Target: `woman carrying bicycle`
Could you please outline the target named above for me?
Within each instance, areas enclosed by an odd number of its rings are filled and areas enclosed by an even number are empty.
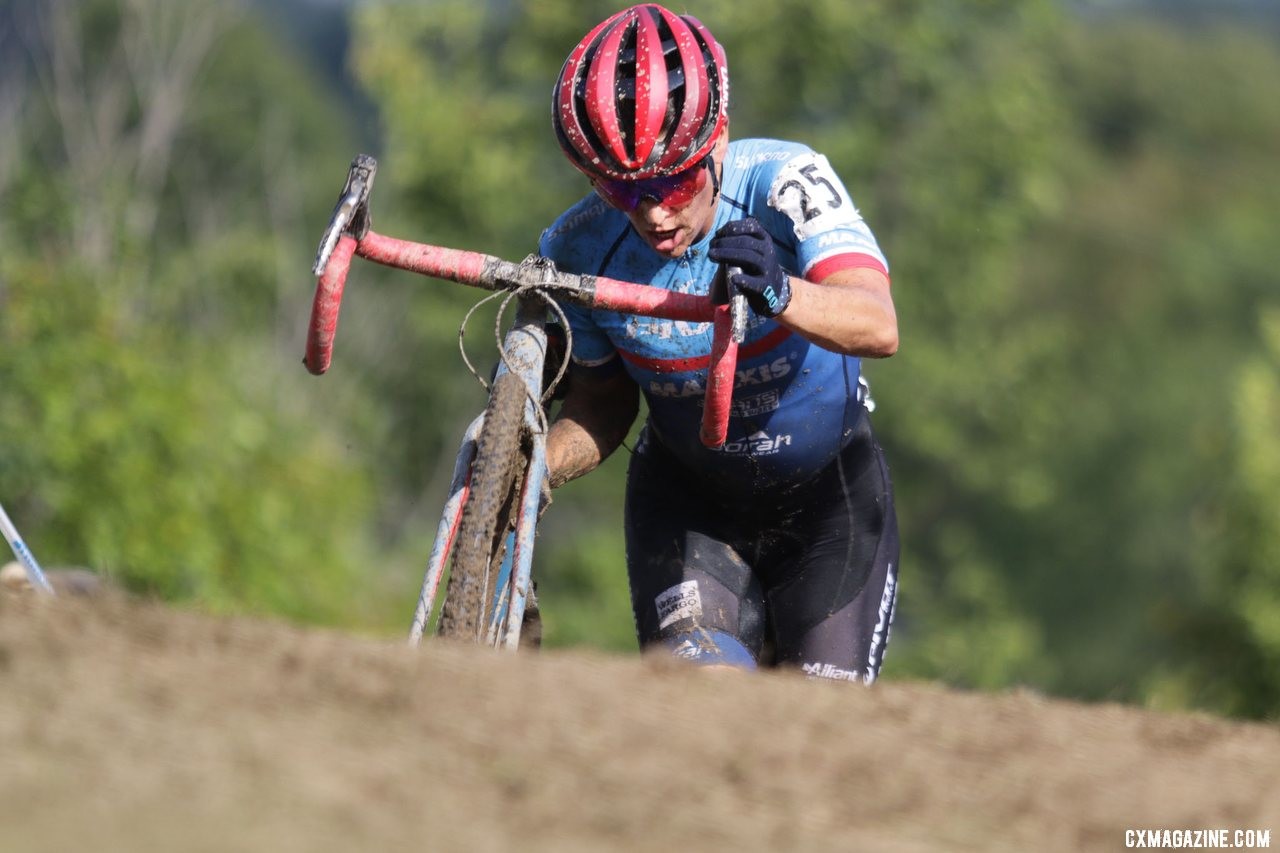
[[[634,616],[642,648],[661,647],[697,663],[749,667],[767,663],[799,667],[813,677],[871,683],[879,673],[896,599],[899,540],[888,468],[871,429],[859,358],[892,356],[898,336],[886,259],[827,158],[797,143],[767,139],[729,140],[728,75],[724,51],[698,19],[647,3],[621,11],[595,27],[569,55],[553,93],[553,124],[563,151],[594,189],[543,233],[539,251],[566,271],[640,282],[687,293],[711,293],[721,264],[732,270],[722,286],[747,298],[751,311],[739,357],[727,442],[713,451],[698,439],[712,324],[652,319],[564,304],[573,334],[573,380],[547,441],[552,487],[594,470],[626,437],[644,393],[650,414],[629,466],[626,502],[627,560]]]

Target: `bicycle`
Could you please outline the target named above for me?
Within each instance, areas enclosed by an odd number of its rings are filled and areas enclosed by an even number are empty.
[[[569,351],[544,390],[548,351],[547,311],[560,313],[556,300],[648,317],[713,323],[701,438],[706,447],[721,448],[725,440],[739,345],[745,336],[746,304],[741,294],[728,298],[723,281],[707,296],[678,293],[656,287],[561,271],[548,259],[532,255],[518,264],[480,253],[403,240],[373,232],[368,202],[377,168],[376,159],[362,153],[352,161],[345,184],[320,243],[313,270],[317,280],[303,364],[316,376],[329,370],[344,286],[354,257],[435,278],[508,294],[498,321],[512,298],[517,302],[515,320],[499,344],[500,363],[489,389],[487,408],[465,430],[410,631],[410,643],[420,643],[432,615],[447,562],[453,558],[436,627],[440,635],[507,649],[517,649],[530,592],[534,532],[543,502],[546,467],[547,402],[568,367]]]

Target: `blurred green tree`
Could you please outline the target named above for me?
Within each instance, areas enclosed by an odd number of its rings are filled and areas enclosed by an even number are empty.
[[[85,563],[136,589],[219,608],[258,609],[310,620],[357,622],[379,617],[351,603],[358,591],[379,585],[366,571],[373,556],[367,521],[373,507],[369,475],[344,451],[345,435],[376,426],[351,415],[331,418],[329,407],[369,408],[357,389],[332,382],[322,397],[297,365],[308,300],[305,244],[331,189],[302,181],[313,162],[350,145],[332,133],[337,115],[300,60],[281,51],[255,18],[235,4],[88,1],[10,4],[4,11],[0,104],[5,104],[5,160],[0,175],[0,357],[0,482],[29,539],[46,563]]]

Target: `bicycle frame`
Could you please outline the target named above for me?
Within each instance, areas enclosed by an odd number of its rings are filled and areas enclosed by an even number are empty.
[[[329,369],[342,296],[352,259],[357,256],[388,266],[486,289],[516,291],[518,303],[516,321],[505,336],[499,372],[516,372],[528,389],[523,421],[531,446],[521,492],[515,532],[506,551],[511,567],[506,591],[494,590],[506,600],[489,632],[489,643],[515,649],[530,588],[534,533],[541,501],[540,487],[546,475],[546,424],[541,407],[543,366],[547,349],[544,294],[590,307],[649,317],[713,323],[713,340],[709,357],[701,438],[706,447],[719,448],[725,443],[738,348],[745,334],[746,304],[740,295],[721,303],[709,296],[697,296],[595,276],[572,274],[557,270],[549,260],[532,256],[520,265],[487,255],[391,238],[371,231],[368,201],[377,167],[375,159],[361,154],[351,163],[346,184],[323,236],[313,269],[317,282],[304,362],[311,373],[320,375]],[[449,496],[443,511],[410,633],[411,643],[419,642],[429,619],[469,492],[470,475],[483,414],[468,427],[457,458]]]
[[[44,594],[55,596],[55,592],[35,557],[22,539],[17,529],[2,506],[0,506],[0,531],[9,544],[16,557],[25,570],[28,578],[34,588]]]

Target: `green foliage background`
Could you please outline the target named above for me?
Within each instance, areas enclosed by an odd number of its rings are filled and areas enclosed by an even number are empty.
[[[829,155],[889,254],[903,341],[897,357],[865,367],[879,405],[874,419],[893,468],[904,540],[902,592],[886,674],[993,690],[1020,684],[1064,696],[1275,718],[1280,712],[1280,250],[1272,234],[1280,206],[1277,16],[1186,22],[1135,7],[978,0],[777,3],[707,0],[690,7],[727,47],[733,81],[732,134],[800,139]],[[336,14],[297,0],[258,6],[125,0],[0,5],[0,498],[44,563],[84,563],[136,589],[219,610],[255,610],[386,633],[404,628],[462,430],[484,400],[457,354],[457,329],[473,293],[361,265],[348,288],[334,371],[317,381],[299,366],[315,241],[353,153],[367,149],[381,160],[373,214],[379,231],[518,259],[533,249],[540,229],[585,190],[556,147],[547,119],[551,83],[571,45],[617,4],[524,2],[362,3]],[[598,472],[559,491],[540,534],[537,570],[551,644],[634,650],[620,540],[624,450]],[[491,314],[474,321],[466,345],[477,361],[492,360]]]

